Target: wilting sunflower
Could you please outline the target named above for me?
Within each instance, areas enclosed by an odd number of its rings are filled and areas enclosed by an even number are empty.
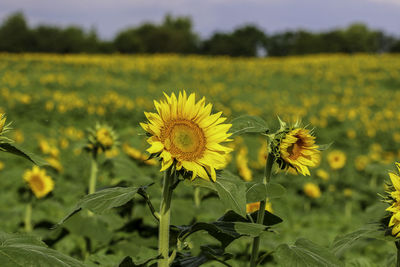
[[[390,212],[390,220],[388,225],[391,229],[391,231],[392,235],[396,237],[400,237],[400,178],[398,174],[391,172],[389,172],[389,176],[392,184],[389,189],[388,194],[387,200],[385,201],[392,205],[388,208],[386,210]],[[400,164],[396,163],[397,168],[399,173],[400,171]]]
[[[226,154],[232,151],[232,149],[221,145],[222,142],[231,141],[229,138],[231,134],[227,132],[231,128],[231,124],[222,124],[227,119],[221,116],[222,112],[211,114],[212,104],[205,104],[204,96],[200,101],[196,102],[194,93],[187,96],[186,92],[180,92],[177,98],[174,93],[170,96],[165,94],[166,101],[154,102],[157,113],[144,112],[149,122],[140,124],[142,127],[150,136],[146,141],[152,146],[146,150],[151,154],[162,158],[162,164],[161,171],[166,171],[174,162],[178,171],[182,169],[192,173],[192,180],[198,176],[207,180],[211,179],[216,181],[216,169],[221,169],[226,163]]]
[[[279,145],[279,149],[280,153],[278,160],[281,159],[280,165],[282,169],[286,169],[290,167],[294,168],[297,172],[303,175],[310,175],[308,167],[314,167],[319,165],[320,159],[320,152],[318,149],[318,145],[315,144],[315,138],[309,130],[304,128],[295,128],[288,131],[281,140]]]
[[[26,181],[36,197],[41,198],[45,196],[50,192],[52,191],[54,187],[54,183],[51,177],[47,175],[46,176],[46,171],[43,169],[41,169],[37,166],[33,166],[32,170],[28,170],[24,173],[23,177],[25,181]]]

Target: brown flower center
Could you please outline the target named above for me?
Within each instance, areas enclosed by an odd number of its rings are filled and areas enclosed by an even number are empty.
[[[205,149],[206,141],[204,134],[201,128],[195,123],[191,121],[183,119],[178,119],[167,122],[162,129],[160,138],[163,143],[165,147],[173,156],[182,160],[192,161],[201,157]]]

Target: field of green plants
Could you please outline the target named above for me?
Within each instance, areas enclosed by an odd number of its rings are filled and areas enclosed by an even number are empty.
[[[111,55],[107,56],[28,54],[0,54],[0,113],[5,113],[13,129],[6,134],[20,148],[33,157],[48,162],[42,167],[55,183],[49,193],[39,198],[33,195],[24,177],[34,164],[26,159],[7,153],[0,153],[0,231],[6,233],[26,233],[43,241],[49,248],[70,256],[88,266],[149,266],[157,261],[145,261],[158,256],[158,214],[162,193],[162,178],[161,165],[157,158],[149,159],[147,136],[138,123],[147,121],[144,112],[156,112],[153,101],[165,99],[164,94],[195,93],[197,102],[204,96],[214,113],[221,111],[228,124],[243,115],[262,124],[257,118],[262,118],[271,133],[279,129],[279,118],[291,125],[300,119],[304,128],[313,129],[317,144],[333,144],[322,152],[318,165],[310,169],[310,176],[303,176],[290,169],[285,171],[273,166],[271,181],[274,185],[268,194],[267,207],[270,215],[283,220],[262,231],[259,252],[263,257],[259,263],[268,266],[396,266],[396,244],[385,237],[385,231],[372,231],[385,215],[388,204],[381,200],[390,180],[387,172],[396,170],[395,162],[400,161],[400,55],[327,55],[258,59],[166,55],[146,56]],[[254,238],[259,232],[247,229],[226,235],[235,239],[224,251],[219,250],[221,241],[207,233],[225,231],[207,228],[230,210],[240,213],[246,209],[244,204],[256,201],[242,184],[262,181],[268,151],[265,136],[250,131],[241,135],[235,135],[227,145],[234,150],[229,155],[223,177],[234,181],[231,202],[239,203],[236,208],[213,187],[213,182],[199,178],[180,182],[174,191],[171,209],[171,228],[170,251],[176,254],[176,266],[248,266]],[[94,129],[97,125],[109,125],[118,137],[110,149],[99,150],[97,154],[97,183],[93,192],[89,190],[93,154],[88,146],[89,129]],[[112,196],[99,207],[80,201],[86,194],[117,187],[122,190],[113,203]],[[123,188],[140,187],[139,193],[125,192]],[[182,240],[182,230],[195,232]],[[200,222],[209,223],[207,227],[197,224],[199,231],[192,227]],[[29,266],[21,263],[6,266]],[[157,211],[152,214],[148,203]],[[8,235],[2,233],[2,244]],[[73,211],[77,212],[66,218]]]

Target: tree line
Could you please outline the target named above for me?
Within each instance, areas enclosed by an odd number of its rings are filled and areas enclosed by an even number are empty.
[[[202,40],[193,30],[191,18],[187,17],[173,17],[167,14],[161,24],[145,23],[139,26],[125,29],[117,33],[113,40],[101,40],[94,29],[87,31],[78,26],[60,27],[45,25],[40,25],[36,27],[29,27],[25,17],[22,13],[14,13],[4,20],[0,27],[0,51],[17,53],[22,52],[77,53],[126,53],[130,54],[143,53],[170,53],[238,56],[250,57],[259,56],[281,56],[323,53],[400,53],[400,39],[379,30],[374,30],[361,23],[352,24],[346,28],[316,33],[303,30],[286,31],[273,34],[267,34],[255,25],[245,25],[237,28],[230,32],[216,32],[207,39]]]

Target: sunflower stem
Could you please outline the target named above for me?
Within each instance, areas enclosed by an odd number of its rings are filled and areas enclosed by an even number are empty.
[[[32,232],[32,225],[31,221],[32,211],[32,204],[33,203],[29,202],[26,207],[24,223],[25,229],[26,232],[28,233]]]
[[[275,159],[272,153],[269,153],[264,173],[263,182],[266,186],[269,183],[271,175],[273,163],[274,163]],[[253,238],[253,244],[251,258],[250,263],[250,267],[254,267],[257,265],[257,261],[258,253],[260,242],[260,236],[258,236]],[[263,224],[266,204],[266,200],[260,202],[260,207],[258,211],[256,224]]]
[[[98,170],[97,162],[96,158],[96,154],[94,153],[91,159],[91,170],[89,184],[88,194],[92,194],[95,193],[96,189],[97,174]]]
[[[164,174],[164,178],[162,199],[160,207],[160,211],[159,234],[159,253],[163,258],[159,260],[158,265],[160,267],[169,267],[168,259],[169,261],[169,239],[170,217],[170,210],[172,195],[173,188],[172,187],[174,179],[174,172],[171,166]]]
[[[396,267],[400,267],[400,241],[395,241],[395,243],[397,250],[397,256]]]

